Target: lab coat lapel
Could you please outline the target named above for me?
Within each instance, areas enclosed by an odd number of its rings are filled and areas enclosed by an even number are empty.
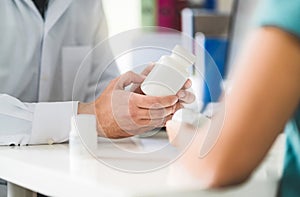
[[[38,10],[32,1],[33,0],[24,0],[24,1],[27,5],[37,16],[38,17],[41,19],[41,23],[43,20]],[[14,2],[17,4],[21,3],[17,0]]]
[[[49,2],[49,6],[47,10],[47,14],[45,24],[45,34],[47,34],[54,25],[64,13],[70,5],[71,4],[73,0],[54,0]]]

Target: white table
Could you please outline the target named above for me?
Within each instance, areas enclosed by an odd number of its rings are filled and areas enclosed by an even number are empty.
[[[69,158],[68,144],[38,146],[16,147],[0,147],[0,178],[9,181],[9,196],[16,196],[23,192],[23,196],[32,196],[32,191],[41,193],[50,196],[119,196],[226,196],[275,196],[277,186],[281,173],[283,154],[282,150],[284,145],[282,137],[273,149],[262,166],[259,169],[249,182],[237,187],[216,191],[202,190],[199,186],[198,182],[185,172],[183,168],[178,167],[176,161],[165,167],[145,173],[134,173],[124,172],[124,169],[144,170],[153,168],[166,163],[177,153],[176,149],[166,145],[168,144],[166,137],[160,134],[155,137],[146,139],[138,138],[122,140],[112,144],[105,140],[100,140],[97,154],[101,161],[91,158],[84,159],[79,163],[74,164],[72,159]],[[140,153],[143,153],[152,151],[156,154],[149,154],[146,156],[135,156]],[[166,146],[166,152],[160,152],[154,151]],[[115,166],[113,168],[122,168],[123,171],[113,169],[107,164]],[[134,152],[126,154],[129,151]]]

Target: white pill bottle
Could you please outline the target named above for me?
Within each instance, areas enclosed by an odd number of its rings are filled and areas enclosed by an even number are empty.
[[[189,75],[188,68],[195,63],[196,57],[191,53],[181,46],[177,44],[172,51],[172,54],[168,56],[163,56],[156,62],[154,67],[144,81],[141,86],[142,91],[147,95],[152,96],[163,96],[176,95],[177,93],[183,86],[188,79]]]
[[[96,122],[96,118],[94,115],[84,114],[79,114],[81,115],[76,115],[72,116],[71,121],[71,130],[69,134],[69,151],[71,159],[72,162],[72,160],[76,161],[86,157],[90,157],[90,152],[95,153],[97,149],[97,139]]]

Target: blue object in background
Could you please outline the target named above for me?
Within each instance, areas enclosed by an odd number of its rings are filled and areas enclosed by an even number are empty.
[[[207,9],[215,9],[216,7],[216,0],[206,0],[205,2],[205,6],[203,6]]]
[[[204,79],[203,98],[204,108],[208,103],[213,102],[217,102],[219,99],[222,92],[221,82],[222,82],[225,72],[226,51],[227,51],[228,40],[225,38],[207,38],[206,36],[204,45],[207,52],[206,54],[205,52],[205,68]]]

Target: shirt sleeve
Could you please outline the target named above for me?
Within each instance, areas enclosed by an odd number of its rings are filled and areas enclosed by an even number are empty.
[[[70,120],[73,115],[77,114],[78,102],[54,102],[52,103],[39,103],[35,104],[35,108],[32,123],[32,132],[30,137],[29,144],[46,144],[61,143],[67,141],[69,136],[70,128]]]
[[[16,145],[39,144],[45,144],[60,143],[68,140],[70,125],[70,120],[72,115],[77,113],[78,102],[41,103],[23,103],[15,98],[5,94],[0,94],[0,145]]]
[[[255,20],[258,25],[261,26],[274,26],[282,29],[299,37],[300,37],[300,0],[264,0],[259,7]]]

